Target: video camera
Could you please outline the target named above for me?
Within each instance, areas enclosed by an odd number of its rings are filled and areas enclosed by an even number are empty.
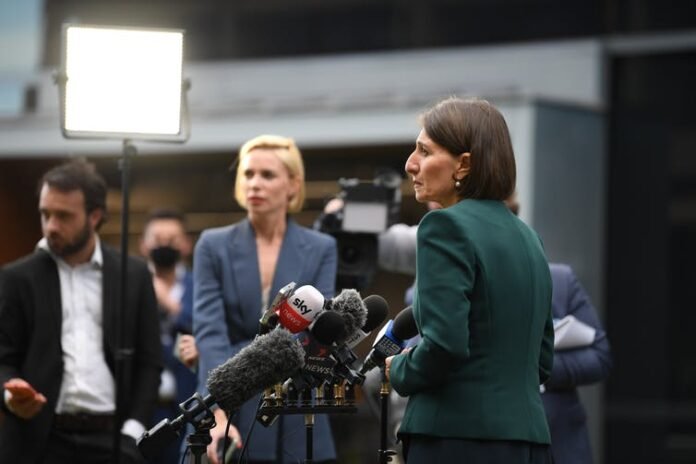
[[[338,250],[338,267],[336,288],[352,288],[363,290],[369,286],[376,271],[378,260],[378,235],[398,221],[401,203],[401,190],[402,176],[393,169],[379,169],[372,183],[353,178],[341,178],[338,182],[341,190],[337,197],[343,201],[343,207],[338,211],[322,214],[315,224],[315,228],[336,237]]]

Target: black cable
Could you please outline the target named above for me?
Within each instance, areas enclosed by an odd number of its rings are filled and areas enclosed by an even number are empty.
[[[228,418],[223,441],[222,460],[222,464],[227,464],[227,460],[226,460],[228,448],[229,441],[229,431],[232,424],[233,415],[229,415]]]
[[[241,450],[239,459],[237,464],[242,464],[245,452],[246,452],[250,438],[252,432],[255,424],[257,421],[253,419],[250,427],[245,437],[242,450]],[[263,395],[261,395],[257,408],[256,413],[254,417],[258,414],[264,401]]]

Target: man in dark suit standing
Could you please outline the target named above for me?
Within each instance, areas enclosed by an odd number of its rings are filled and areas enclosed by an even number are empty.
[[[120,315],[120,254],[101,242],[97,233],[106,216],[106,184],[90,164],[83,161],[70,161],[48,171],[39,182],[39,207],[43,236],[35,252],[5,267],[0,276],[0,380],[3,386],[2,412],[5,417],[0,428],[0,462],[46,463],[110,463],[112,458],[113,431],[117,427],[121,432],[121,463],[144,463],[134,441],[145,429],[157,399],[161,360],[156,303],[150,275],[144,262],[129,258],[125,313]],[[124,365],[122,382],[123,418],[118,424],[115,417],[116,405],[115,366],[119,341],[114,327],[122,326],[124,348],[133,352]]]
[[[552,443],[551,448],[555,464],[591,464],[593,460],[586,420],[586,414],[579,397],[577,387],[602,381],[607,377],[612,365],[609,341],[590,298],[569,265],[551,263],[550,268],[553,284],[552,311],[554,320],[559,320],[571,315],[578,321],[594,329],[595,334],[591,343],[564,349],[556,348],[551,376],[544,386],[545,390],[542,397],[551,435]]]

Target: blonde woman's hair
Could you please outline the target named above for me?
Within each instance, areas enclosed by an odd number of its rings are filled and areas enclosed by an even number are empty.
[[[294,140],[286,137],[275,135],[261,135],[251,139],[244,143],[240,149],[236,163],[235,198],[241,207],[247,209],[246,196],[242,186],[243,174],[240,170],[242,165],[241,161],[253,150],[259,148],[270,150],[276,155],[287,169],[290,177],[299,180],[299,188],[297,193],[290,199],[288,207],[288,212],[293,213],[300,212],[304,204],[306,191],[304,166],[302,156]]]

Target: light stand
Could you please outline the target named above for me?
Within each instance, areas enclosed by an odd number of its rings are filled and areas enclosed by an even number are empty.
[[[61,69],[55,78],[59,88],[61,115],[61,130],[65,138],[89,138],[122,140],[122,158],[119,163],[122,182],[121,234],[120,313],[115,319],[115,363],[114,374],[116,390],[115,407],[116,426],[113,435],[113,463],[120,463],[120,426],[125,419],[124,374],[135,353],[134,348],[126,345],[125,331],[122,322],[125,318],[128,292],[128,255],[130,164],[137,151],[131,140],[158,141],[184,143],[189,137],[188,115],[185,95],[190,85],[183,78],[183,30],[161,29],[144,29],[64,24]]]

